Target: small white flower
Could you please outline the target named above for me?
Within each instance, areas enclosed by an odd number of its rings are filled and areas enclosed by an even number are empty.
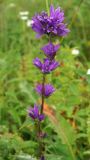
[[[27,22],[27,26],[30,27],[32,27],[33,22],[34,24],[33,20],[28,20]]]
[[[22,11],[18,13],[20,14],[18,15],[23,16],[28,16],[29,12],[27,11]]]
[[[27,11],[23,11],[19,12],[20,19],[24,20],[28,20],[28,16],[29,12]]]
[[[11,8],[15,7],[17,5],[14,3],[10,3],[9,6]]]
[[[72,48],[72,53],[73,55],[77,55],[81,52],[77,49],[75,48],[73,50]]]
[[[90,75],[90,69],[87,70],[87,75]]]
[[[29,18],[26,16],[21,16],[20,18],[25,21]]]

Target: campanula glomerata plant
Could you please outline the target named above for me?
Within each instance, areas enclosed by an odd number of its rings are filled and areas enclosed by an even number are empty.
[[[31,106],[28,112],[29,115],[35,123],[35,125],[37,128],[37,134],[36,132],[37,139],[39,146],[37,158],[41,160],[45,160],[45,146],[43,142],[43,140],[46,136],[47,133],[44,133],[42,129],[42,124],[45,118],[44,112],[44,102],[45,98],[49,98],[55,91],[55,89],[52,85],[48,83],[47,85],[46,80],[46,75],[50,74],[50,73],[58,67],[60,66],[59,61],[58,63],[55,59],[56,53],[60,47],[60,44],[53,44],[52,37],[54,40],[58,37],[62,37],[67,35],[69,31],[66,24],[64,22],[65,16],[64,18],[64,13],[65,12],[61,11],[60,7],[59,7],[56,9],[55,10],[53,5],[51,5],[49,15],[45,12],[44,11],[39,14],[37,14],[32,18],[33,22],[32,25],[32,29],[37,33],[35,37],[39,38],[43,35],[46,35],[48,38],[49,42],[42,47],[41,48],[42,52],[44,53],[45,57],[43,60],[41,60],[37,57],[33,60],[33,64],[39,69],[42,74],[42,82],[36,86],[35,90],[41,97],[41,105],[39,106],[36,104],[35,103],[33,109]]]

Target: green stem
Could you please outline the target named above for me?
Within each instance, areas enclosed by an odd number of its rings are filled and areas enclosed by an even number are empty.
[[[49,4],[48,0],[46,0],[46,8],[49,16]]]
[[[81,0],[74,14],[73,15],[71,23],[69,27],[70,29],[72,25],[75,21],[77,16],[77,13],[79,13],[79,11],[83,2],[85,1],[83,0]]]
[[[45,74],[43,74],[42,85],[42,98],[41,111],[41,115],[43,113],[44,105],[44,98],[45,86],[44,88],[45,82]]]
[[[41,158],[39,157],[43,156],[43,150],[44,144],[42,140],[42,136],[41,138],[40,135],[42,132],[41,127],[41,123],[42,122],[38,121],[38,126],[37,135],[37,139],[39,146],[38,154],[38,158]],[[44,106],[44,94],[45,86],[44,88],[45,82],[45,74],[43,74],[42,83],[42,98],[41,109],[40,114],[43,114]]]
[[[53,4],[53,0],[50,0],[50,4]]]

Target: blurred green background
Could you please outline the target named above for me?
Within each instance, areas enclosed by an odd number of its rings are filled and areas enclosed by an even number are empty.
[[[42,76],[38,70],[33,66],[32,61],[37,56],[42,58],[42,54],[40,50],[43,44],[47,43],[47,39],[36,39],[35,34],[29,26],[28,28],[27,22],[31,19],[34,14],[43,10],[47,11],[46,2],[45,0],[0,0],[0,160],[32,160],[36,158],[36,154],[38,146],[35,138],[35,134],[33,122],[31,120],[27,115],[27,108],[37,102],[39,103],[40,99],[38,95],[34,92],[34,87],[37,83],[41,81]],[[48,160],[90,160],[90,74],[87,69],[90,69],[90,41],[89,37],[90,33],[90,0],[51,0],[53,1],[48,0],[50,6],[51,1],[55,7],[60,6],[65,12],[66,21],[70,29],[70,32],[68,36],[62,39],[57,39],[57,43],[61,43],[61,47],[57,55],[57,60],[60,61],[61,65],[55,72],[48,76],[47,81],[52,83],[56,87],[56,91],[50,98],[46,100],[45,105],[45,113],[47,117],[43,125],[44,131],[48,133],[48,135],[45,141],[46,145],[46,150],[45,154]],[[20,12],[28,11],[29,13],[25,19],[21,17]]]

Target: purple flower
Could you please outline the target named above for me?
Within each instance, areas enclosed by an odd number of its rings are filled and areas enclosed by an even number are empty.
[[[37,68],[42,69],[42,63],[38,57],[34,59],[33,62],[33,63]]]
[[[35,103],[34,108],[30,108],[28,111],[29,116],[34,120],[36,119],[40,121],[44,120],[45,117],[44,114],[40,114],[39,112],[39,108]]]
[[[54,46],[51,42],[41,48],[41,50],[43,50],[45,54],[48,58],[53,59],[55,57],[56,53],[60,46],[59,44],[55,45]]]
[[[43,73],[49,73],[54,70],[59,66],[59,63],[57,61],[48,59],[49,58],[45,58],[43,63],[41,62],[39,58],[35,58],[33,62],[36,67],[40,69]]]
[[[45,160],[45,157],[43,156],[41,156],[40,160]]]
[[[33,20],[32,29],[37,33],[37,37],[39,37],[43,35],[44,34],[50,35],[48,34],[50,34],[58,36],[63,36],[67,35],[67,34],[69,31],[69,29],[67,29],[67,25],[64,22],[65,17],[64,16],[64,12],[60,10],[60,7],[59,7],[55,10],[53,6],[54,5],[51,5],[50,10],[50,15],[49,15],[45,12],[40,13],[42,14],[37,14],[31,19]]]
[[[46,97],[49,97],[55,90],[55,88],[50,84],[45,84],[43,89],[43,85],[42,84],[38,84],[35,89],[41,96],[42,94]]]

